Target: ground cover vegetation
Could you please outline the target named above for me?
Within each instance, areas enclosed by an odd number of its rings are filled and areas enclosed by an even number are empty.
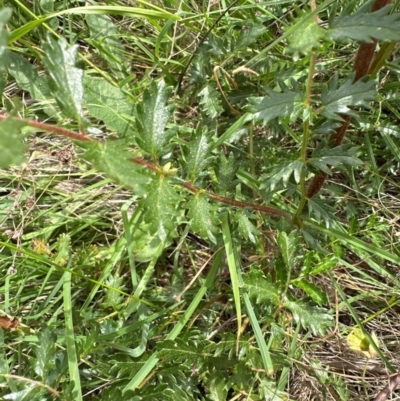
[[[398,1],[249,1],[96,1],[0,1],[0,84],[2,91],[2,111],[0,115],[0,399],[8,400],[373,400],[400,399],[396,389],[400,371],[399,191],[399,71],[400,14]]]

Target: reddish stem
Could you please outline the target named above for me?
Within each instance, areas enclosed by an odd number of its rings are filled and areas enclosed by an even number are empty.
[[[57,126],[40,122],[18,118],[10,116],[4,114],[0,114],[0,120],[4,120],[8,118],[14,119],[16,120],[25,122],[29,126],[43,130],[49,132],[53,132],[64,136],[73,139],[83,141],[93,141],[93,139],[83,134],[74,132]]]
[[[13,118],[13,119],[25,122],[28,126],[35,127],[48,132],[53,132],[75,140],[86,141],[93,141],[93,139],[83,134],[71,131],[49,124],[7,116],[3,114],[0,114],[0,120],[4,120],[7,118]],[[260,211],[272,216],[278,216],[290,219],[290,215],[283,211],[266,206],[259,205],[246,202],[237,201],[229,198],[223,197],[212,192],[206,191],[204,192],[213,199],[220,202],[243,208],[248,207],[252,208],[254,210]],[[152,171],[156,172],[160,171],[159,167],[149,162],[142,158],[132,158],[131,161],[141,165]],[[194,193],[200,192],[200,190],[190,183],[184,182],[182,184],[185,188]]]
[[[355,75],[354,82],[355,82],[368,74],[369,69],[372,62],[377,42],[373,41],[372,43],[363,43],[361,44],[357,53],[353,68]],[[321,172],[320,175],[314,177],[308,187],[306,194],[307,198],[310,198],[319,192],[327,178],[327,174]],[[342,143],[350,122],[350,116],[342,116],[344,120],[341,126],[337,129],[335,133],[330,136],[329,141],[333,141],[335,142],[334,146],[338,146]],[[391,0],[376,0],[372,6],[370,11],[373,12],[382,8],[391,2]]]

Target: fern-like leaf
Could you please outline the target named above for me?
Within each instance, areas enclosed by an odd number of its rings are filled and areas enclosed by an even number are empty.
[[[260,271],[256,270],[252,270],[249,274],[243,274],[243,281],[246,288],[250,297],[251,298],[255,298],[256,302],[259,303],[267,302],[273,305],[278,305],[280,301],[280,293],[277,287],[272,283],[267,280]]]
[[[343,15],[333,22],[328,32],[334,41],[342,41],[352,39],[361,42],[370,42],[375,39],[381,41],[400,41],[400,14],[396,13],[388,15],[393,6],[389,5],[369,14],[368,9],[371,3],[369,2],[367,6],[362,8],[353,14],[347,15],[346,8]]]
[[[330,119],[337,120],[341,120],[340,114],[354,114],[349,106],[358,106],[369,107],[368,102],[375,99],[376,92],[375,87],[376,85],[374,81],[367,81],[359,80],[354,83],[354,74],[352,74],[346,82],[342,86],[338,87],[338,77],[335,76],[328,88],[324,90],[321,96],[322,109],[321,114]]]
[[[326,313],[326,310],[320,307],[315,306],[309,302],[301,301],[294,302],[292,301],[288,301],[284,303],[284,307],[290,310],[292,313],[296,322],[298,322],[306,329],[310,329],[314,335],[323,335],[328,327],[332,325],[332,316]]]
[[[200,91],[198,95],[200,98],[200,103],[203,107],[203,111],[207,114],[207,116],[213,119],[220,115],[223,111],[222,103],[220,98],[220,94],[211,84],[207,83],[205,87]]]
[[[266,123],[271,120],[278,117],[295,117],[299,114],[300,110],[304,108],[303,100],[304,96],[303,94],[291,91],[287,88],[281,93],[268,90],[267,92],[267,96],[263,97],[249,99],[250,106],[249,111],[253,113],[255,118],[263,121]]]

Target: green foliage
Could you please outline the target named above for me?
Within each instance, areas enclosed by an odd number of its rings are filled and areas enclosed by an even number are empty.
[[[76,61],[78,53],[78,46],[69,47],[65,39],[56,40],[52,36],[48,36],[47,41],[44,45],[44,49],[47,54],[43,60],[49,73],[49,87],[56,100],[58,105],[65,116],[81,123],[84,121],[82,106],[83,96],[83,87],[82,83],[83,75],[83,70],[76,67]]]
[[[360,42],[400,40],[399,14],[387,7],[369,14],[370,3],[326,4],[312,11],[291,2],[237,5],[217,13],[196,2],[166,5],[170,12],[141,0],[138,7],[92,5],[68,9],[68,2],[35,2],[33,12],[22,7],[0,10],[0,75],[4,109],[11,115],[0,120],[0,168],[0,184],[1,266],[3,270],[1,321],[17,326],[0,328],[0,385],[9,399],[32,400],[59,399],[128,400],[223,400],[236,398],[285,400],[299,398],[292,383],[300,373],[313,376],[318,399],[326,398],[327,392],[345,400],[354,388],[335,376],[334,369],[322,372],[323,361],[311,365],[307,337],[318,343],[332,325],[337,306],[357,324],[396,308],[400,285],[395,272],[400,259],[395,240],[395,206],[386,200],[398,196],[397,174],[400,166],[399,137],[398,61],[391,55],[391,44],[381,43],[375,60],[363,59],[373,77],[362,76],[352,62]],[[42,131],[74,138],[73,145],[61,145]],[[390,369],[386,354],[378,355]],[[341,322],[338,332],[349,329]],[[14,167],[26,163],[20,173]]]
[[[337,75],[333,78],[328,88],[322,92],[321,99],[322,109],[321,114],[330,119],[341,119],[339,114],[351,114],[352,112],[348,106],[361,106],[368,107],[367,101],[375,100],[375,81],[365,81],[360,80],[356,82],[353,82],[354,76],[351,74],[349,78],[342,86],[338,87],[339,83]]]
[[[246,287],[251,297],[255,298],[257,303],[261,303],[268,302],[276,306],[279,304],[280,296],[280,291],[274,283],[270,282],[264,277],[260,271],[255,270],[250,273],[243,276],[243,280]]]
[[[349,15],[348,12],[349,9],[344,11],[332,24],[329,31],[331,38],[336,41],[340,41],[350,39],[362,42],[371,42],[373,39],[381,41],[400,41],[400,34],[397,28],[400,18],[399,14],[394,14],[388,15],[392,7],[391,5],[388,5],[379,10],[372,13],[367,13],[366,7],[370,7],[371,2],[367,4],[357,12]]]
[[[207,84],[198,94],[199,98],[201,96],[200,103],[202,106],[203,110],[209,118],[213,119],[220,115],[223,111],[223,109],[219,95],[217,91],[211,84]]]
[[[78,144],[87,151],[81,156],[88,160],[100,171],[105,173],[116,181],[133,189],[135,193],[144,194],[147,186],[151,181],[151,173],[145,171],[132,163],[131,158],[136,155],[127,151],[127,141],[123,140],[107,141],[103,143],[91,142],[83,142]]]
[[[192,135],[190,142],[188,145],[188,154],[186,158],[186,171],[188,180],[192,182],[206,174],[206,168],[210,163],[211,159],[209,156],[209,136],[208,132],[203,129],[199,128],[194,135]]]
[[[111,70],[120,81],[128,76],[129,70],[129,61],[124,57],[125,49],[119,38],[119,33],[117,28],[110,17],[103,15],[90,14],[86,16],[86,21],[89,27],[91,39],[89,43],[97,49],[101,57],[103,57],[110,67]]]
[[[215,232],[217,231],[218,222],[215,211],[205,197],[200,195],[194,197],[189,201],[188,206],[188,216],[191,220],[191,228],[203,238],[209,238],[211,241],[216,242]]]
[[[133,117],[132,119],[134,105],[120,89],[110,84],[102,78],[96,77],[86,76],[83,81],[84,89],[84,95],[85,105],[90,115],[102,121],[110,131],[115,132],[122,138],[126,137],[131,139],[134,135],[133,126]]]
[[[167,178],[161,176],[153,180],[147,189],[147,197],[141,201],[142,205],[145,210],[144,220],[150,225],[150,232],[158,232],[160,238],[164,240],[170,232],[176,228],[176,221],[174,218],[179,212],[179,204],[183,199],[169,182]]]
[[[172,88],[166,86],[162,80],[157,85],[153,80],[149,89],[144,92],[142,102],[137,105],[136,116],[137,135],[136,139],[140,148],[151,156],[155,160],[169,152],[168,142],[174,133],[172,129],[166,131],[166,126],[171,116],[174,106],[172,105],[167,105]]]
[[[266,90],[267,96],[259,98],[250,98],[249,100],[252,105],[250,109],[256,119],[261,120],[265,123],[277,117],[289,118],[294,121],[304,105],[304,97],[301,93],[297,93],[286,88],[284,88],[282,93],[276,92],[270,90]]]
[[[29,61],[15,53],[9,53],[9,60],[7,66],[8,73],[13,76],[21,89],[27,91],[31,97],[31,98],[44,103],[43,111],[50,117],[58,119],[60,118],[60,112],[50,103],[51,95],[50,89],[47,81],[45,77],[39,75],[37,70]]]
[[[23,143],[24,136],[21,132],[21,128],[25,126],[25,123],[21,121],[16,121],[10,118],[8,118],[0,122],[0,151],[1,157],[0,164],[0,168],[6,168],[13,164],[17,165],[20,164],[26,160],[24,155],[28,147]]]
[[[347,165],[353,167],[362,164],[362,161],[356,157],[357,148],[351,147],[345,145],[341,145],[333,148],[330,148],[326,146],[318,146],[313,153],[312,157],[308,161],[310,165],[328,174],[332,173],[329,166],[333,166],[338,167]],[[324,145],[323,141],[321,145]]]
[[[3,91],[5,84],[3,73],[5,66],[7,62],[8,54],[6,47],[8,39],[8,32],[4,29],[5,25],[10,17],[11,13],[11,9],[5,8],[0,10],[0,90]]]

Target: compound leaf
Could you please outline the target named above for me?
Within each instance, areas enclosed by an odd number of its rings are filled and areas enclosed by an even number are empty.
[[[234,220],[237,221],[238,225],[239,232],[243,235],[246,240],[250,240],[251,242],[256,243],[257,242],[257,238],[260,234],[259,230],[256,227],[250,220],[246,213],[243,211],[239,211],[234,215]]]
[[[326,310],[320,307],[314,305],[309,302],[303,301],[299,301],[295,302],[291,301],[284,302],[284,307],[291,311],[296,322],[300,323],[305,329],[311,329],[314,335],[324,335],[326,328],[332,325],[332,317],[326,313]]]
[[[288,160],[284,160],[271,171],[264,179],[265,180],[261,187],[262,188],[270,188],[272,192],[277,185],[282,179],[284,187],[293,173],[296,183],[299,183],[302,169],[303,169],[305,165],[303,161],[299,160],[292,161]]]
[[[237,170],[239,169],[240,164],[236,161],[233,153],[231,152],[227,158],[224,153],[220,153],[220,154],[217,160],[217,165],[215,169],[215,174],[217,178],[220,193],[225,193],[234,188],[237,182],[236,177]]]
[[[289,117],[297,114],[300,106],[301,108],[304,95],[286,89],[284,92],[275,92],[271,90],[267,90],[267,96],[263,97],[249,99],[250,106],[249,111],[252,112],[257,120],[263,120],[265,123],[277,117]]]
[[[298,245],[299,239],[298,235],[296,231],[292,231],[288,236],[286,232],[283,231],[278,234],[277,241],[283,260],[285,264],[288,269],[292,269],[294,267],[295,259],[297,252]]]
[[[259,303],[267,302],[273,305],[278,305],[280,301],[280,294],[279,290],[276,285],[268,281],[260,271],[256,270],[253,270],[249,273],[243,275],[243,281],[246,288],[250,297],[251,298],[255,298],[256,302]]]
[[[198,96],[202,98],[199,103],[203,106],[203,110],[209,118],[213,119],[220,115],[223,111],[222,105],[219,92],[215,88],[209,84],[208,84],[199,92]]]
[[[316,149],[312,157],[308,161],[309,164],[322,171],[329,175],[333,173],[332,172],[329,166],[338,167],[344,165],[352,166],[353,167],[362,164],[362,161],[356,157],[357,148],[352,146],[352,148],[347,145],[342,145],[332,148],[320,146],[320,147]]]
[[[335,76],[329,88],[322,93],[321,99],[322,107],[321,114],[331,119],[337,120],[341,120],[340,114],[352,114],[352,110],[348,106],[361,106],[368,107],[367,101],[371,101],[375,99],[376,91],[374,87],[376,85],[374,81],[367,81],[359,80],[354,83],[354,75],[353,73],[344,84],[338,88],[338,77]]]
[[[178,339],[174,341],[167,340],[158,346],[159,350],[159,354],[163,359],[165,361],[173,361],[174,363],[185,362],[189,362],[194,363],[205,358],[204,354],[201,347],[199,349],[193,344],[189,344],[185,341]]]
[[[396,13],[389,15],[388,14],[392,8],[392,5],[388,5],[375,12],[369,13],[364,7],[354,14],[341,16],[335,21],[333,23],[328,32],[331,38],[335,41],[341,41],[351,39],[361,42],[371,42],[375,39],[379,41],[400,41],[400,14]]]

